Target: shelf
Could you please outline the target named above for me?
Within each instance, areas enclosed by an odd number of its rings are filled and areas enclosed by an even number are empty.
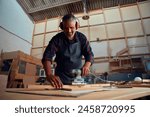
[[[134,58],[128,59],[130,58],[123,58],[125,59],[122,58],[120,59],[115,59],[110,61],[109,64],[110,68],[110,72],[129,72],[133,71],[144,72],[145,70],[144,71],[144,66],[141,58]]]

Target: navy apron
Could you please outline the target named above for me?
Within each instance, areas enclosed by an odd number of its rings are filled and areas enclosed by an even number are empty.
[[[63,42],[64,43],[62,47],[61,45],[61,49],[60,47],[58,53],[56,53],[56,57],[55,60],[57,64],[55,71],[55,74],[58,75],[63,83],[63,84],[67,85],[72,84],[73,81],[75,77],[71,74],[71,71],[74,69],[81,69],[82,67],[82,60],[81,45],[79,40],[77,39],[72,41],[75,41],[73,42],[72,42],[66,39],[64,39]]]

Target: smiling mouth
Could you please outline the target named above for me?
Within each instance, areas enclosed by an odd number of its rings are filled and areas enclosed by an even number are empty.
[[[72,33],[67,33],[67,35],[72,35]]]

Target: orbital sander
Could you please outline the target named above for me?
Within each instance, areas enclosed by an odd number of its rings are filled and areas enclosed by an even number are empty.
[[[86,84],[84,79],[85,78],[81,77],[81,70],[79,69],[73,69],[71,72],[71,73],[75,78],[73,82],[72,81],[72,85],[85,85]]]

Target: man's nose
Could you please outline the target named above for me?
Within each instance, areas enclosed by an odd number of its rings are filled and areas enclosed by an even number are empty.
[[[71,32],[71,28],[68,28],[68,32]]]

